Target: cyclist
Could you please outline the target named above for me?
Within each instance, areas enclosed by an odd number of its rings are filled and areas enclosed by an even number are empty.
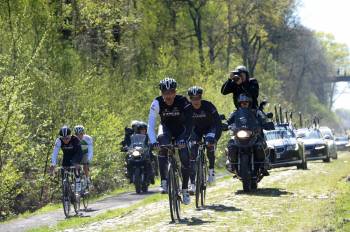
[[[198,144],[195,142],[201,141],[203,137],[207,147],[207,156],[209,161],[209,165],[208,182],[212,184],[215,180],[215,174],[214,170],[215,160],[215,151],[216,143],[219,139],[221,135],[222,131],[221,125],[221,121],[220,117],[216,108],[210,101],[202,100],[203,89],[197,86],[193,86],[188,89],[188,95],[190,99],[192,106],[193,115],[192,116],[193,124],[193,128],[191,136],[191,174],[190,178],[191,180],[191,184],[189,190],[192,195],[195,191],[195,164],[196,158],[198,151]]]
[[[76,136],[72,135],[71,136],[71,131],[69,127],[68,126],[64,126],[59,130],[59,135],[60,137],[56,139],[54,149],[52,155],[51,161],[51,165],[50,169],[52,174],[55,170],[55,167],[57,163],[57,159],[58,155],[60,149],[62,149],[63,153],[62,167],[66,167],[75,166],[76,170],[75,174],[77,178],[76,177],[77,185],[77,191],[80,191],[80,185],[78,185],[78,183],[80,184],[80,165],[82,158],[83,155],[80,141]]]
[[[86,134],[85,135],[85,130],[83,126],[81,125],[76,125],[74,128],[75,134],[79,139],[81,144],[83,155],[81,163],[83,166],[83,170],[88,182],[87,184],[90,185],[91,183],[89,176],[89,164],[91,163],[93,155],[93,141],[92,137]]]
[[[188,147],[188,141],[192,128],[192,113],[191,106],[186,97],[176,94],[177,82],[171,78],[166,78],[160,81],[159,86],[161,92],[161,96],[156,97],[153,101],[150,108],[148,127],[148,134],[153,148],[154,147],[159,147],[159,145],[167,145],[171,143],[174,138],[179,147],[179,151],[181,163],[181,171],[183,179],[182,186],[183,204],[190,204],[190,198],[188,190],[189,175],[190,169],[190,163]],[[167,168],[167,149],[161,147],[158,158],[161,180],[161,193],[167,193],[167,180],[166,176]],[[158,140],[155,132],[156,122],[158,115],[160,116],[160,124],[158,134]]]

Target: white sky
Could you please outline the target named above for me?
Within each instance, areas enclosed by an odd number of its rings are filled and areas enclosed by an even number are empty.
[[[338,42],[346,43],[350,47],[350,0],[301,0],[301,5],[299,11],[299,15],[301,19],[302,24],[309,28],[317,31],[328,32],[332,33],[335,37]],[[350,109],[350,86],[346,83],[341,82],[337,84],[338,91],[343,93],[339,96],[335,96],[336,101],[333,108],[335,109],[340,108],[346,108]],[[348,74],[350,71],[348,69]]]

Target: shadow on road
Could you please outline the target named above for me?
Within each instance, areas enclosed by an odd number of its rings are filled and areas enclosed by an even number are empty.
[[[218,212],[229,212],[240,211],[242,210],[233,206],[228,206],[221,204],[212,204],[214,205],[209,205],[205,206],[202,208],[196,209],[200,211],[203,210],[212,210]]]
[[[184,224],[190,226],[202,225],[205,224],[214,222],[212,221],[206,221],[196,217],[193,217],[189,218],[184,218],[180,220],[178,224]]]
[[[257,190],[247,193],[242,190],[237,190],[236,193],[237,195],[242,194],[258,196],[273,197],[279,197],[283,195],[292,195],[293,193],[287,191],[282,189],[276,188],[258,188]]]

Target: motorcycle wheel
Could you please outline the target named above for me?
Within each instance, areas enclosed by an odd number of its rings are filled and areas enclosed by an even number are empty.
[[[141,180],[142,182],[141,177],[141,172],[140,168],[136,168],[134,171],[134,179],[133,177],[134,181],[135,189],[137,194],[141,193],[141,186],[142,188],[141,184],[142,186]]]
[[[243,191],[246,192],[250,192],[251,190],[252,185],[251,182],[252,182],[251,177],[249,161],[249,157],[250,156],[242,154],[244,155],[241,155],[241,176],[243,187]]]

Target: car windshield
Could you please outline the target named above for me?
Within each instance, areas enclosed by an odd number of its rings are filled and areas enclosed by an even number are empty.
[[[322,134],[325,136],[327,135],[331,137],[332,139],[333,137],[331,130],[327,129],[322,129],[324,130],[321,129]]]
[[[289,131],[290,130],[280,129],[282,130],[277,130],[269,131],[265,132],[265,133],[267,140],[281,139],[286,138],[291,138],[295,137],[293,132]]]
[[[306,136],[307,139],[317,139],[321,138],[321,136],[320,132],[319,132],[315,130],[311,130]]]

